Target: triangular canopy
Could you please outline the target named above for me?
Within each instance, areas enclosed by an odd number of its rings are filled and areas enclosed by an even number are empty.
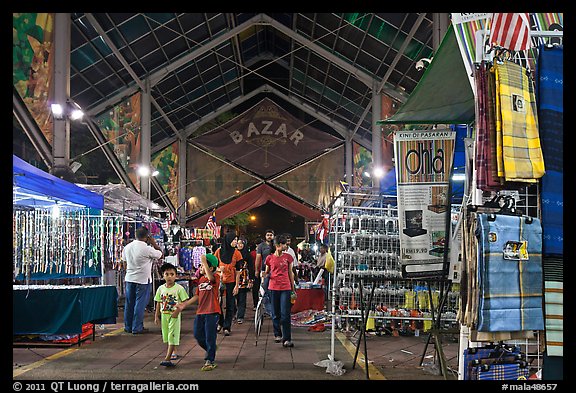
[[[103,196],[80,187],[41,170],[26,162],[13,154],[13,185],[19,196],[20,203],[37,206],[50,205],[57,201],[66,201],[83,206],[96,209],[103,209],[104,203],[104,198]],[[47,201],[47,196],[53,202]]]
[[[418,84],[407,100],[394,115],[387,119],[378,121],[378,124],[402,123],[407,124],[467,124],[473,121],[475,117],[475,107],[474,96],[460,52],[452,24],[443,39],[441,44]]]
[[[216,213],[217,223],[222,220],[248,210],[261,206],[270,201],[294,213],[312,221],[319,221],[322,217],[322,213],[318,210],[311,208],[283,193],[266,184],[262,184],[243,195],[221,206],[216,208]],[[187,223],[197,228],[203,228],[211,214],[211,211]]]

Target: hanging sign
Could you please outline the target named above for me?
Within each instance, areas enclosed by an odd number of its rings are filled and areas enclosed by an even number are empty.
[[[453,24],[457,24],[464,23],[477,20],[490,18],[492,17],[492,13],[451,13],[451,17],[452,21]]]
[[[432,277],[444,277],[447,272],[443,265],[446,224],[446,212],[449,200],[448,189],[453,158],[456,132],[447,129],[426,131],[396,131],[394,135],[394,148],[396,160],[398,211],[400,230],[400,261],[403,278]]]

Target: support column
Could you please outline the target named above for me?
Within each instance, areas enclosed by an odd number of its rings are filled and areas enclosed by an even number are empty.
[[[433,49],[435,53],[439,47],[442,40],[449,26],[450,21],[448,13],[433,13]]]
[[[140,156],[141,158],[140,165],[150,168],[151,158],[151,106],[150,83],[148,78],[144,81],[145,89],[142,93],[141,110],[142,115],[141,124],[141,149]],[[140,186],[141,194],[147,198],[150,198],[151,173],[146,177],[140,175]]]
[[[381,117],[381,97],[377,92],[379,87],[374,83],[372,94],[372,158],[373,168],[382,168],[382,157],[381,126],[376,123]],[[380,178],[378,178],[372,174],[372,179],[373,187],[377,190],[379,190],[380,182]]]
[[[179,225],[183,227],[186,226],[187,202],[186,186],[187,182],[187,141],[184,137],[184,139],[179,139],[178,144],[179,151],[178,156],[178,190],[177,195],[178,197],[177,218]]]
[[[54,99],[53,103],[61,104],[65,111],[65,116],[61,119],[53,119],[53,139],[52,150],[53,162],[52,171],[60,168],[69,166],[70,152],[70,121],[67,115],[67,101],[70,95],[70,38],[71,24],[70,13],[55,13],[54,28],[54,51],[53,94]]]
[[[347,137],[345,140],[345,170],[346,178],[345,180],[351,188],[353,185],[353,157],[352,140]]]

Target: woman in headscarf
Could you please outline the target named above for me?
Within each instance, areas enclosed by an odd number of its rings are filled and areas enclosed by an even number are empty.
[[[242,260],[242,254],[236,249],[237,237],[235,231],[230,231],[225,234],[220,248],[213,254],[219,259],[219,269],[221,273],[221,281],[224,285],[225,297],[225,310],[224,317],[219,319],[219,332],[221,328],[228,337],[230,334],[232,321],[235,310],[235,300],[234,296],[238,293],[238,276],[236,273],[236,263]]]
[[[245,314],[247,293],[250,292],[253,284],[254,274],[254,262],[249,251],[246,239],[242,237],[240,237],[237,242],[237,249],[242,255],[242,260],[237,263],[237,270],[238,294],[236,295],[237,313],[237,323],[242,325]]]

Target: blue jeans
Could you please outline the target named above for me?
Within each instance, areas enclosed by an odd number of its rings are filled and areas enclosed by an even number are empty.
[[[194,323],[194,336],[200,346],[206,351],[204,359],[214,362],[216,353],[217,323],[218,325],[219,314],[214,313],[212,314],[200,314],[195,316]]]
[[[270,274],[263,279],[262,286],[263,287],[265,292],[262,300],[265,308],[265,312],[271,316],[273,315],[272,312],[272,305],[268,288],[270,278]]]
[[[143,322],[145,309],[149,301],[151,287],[151,283],[145,284],[141,284],[130,282],[126,282],[124,315],[124,319],[125,331],[134,333],[138,333],[142,331],[144,327]]]
[[[252,290],[251,289],[245,288],[239,288],[238,294],[236,295],[237,309],[237,319],[239,320],[244,319],[245,315],[246,305],[246,301],[248,292]]]
[[[291,341],[291,302],[290,300],[291,290],[269,290],[269,293],[272,306],[272,316],[274,335],[276,337],[282,337],[282,341]]]

